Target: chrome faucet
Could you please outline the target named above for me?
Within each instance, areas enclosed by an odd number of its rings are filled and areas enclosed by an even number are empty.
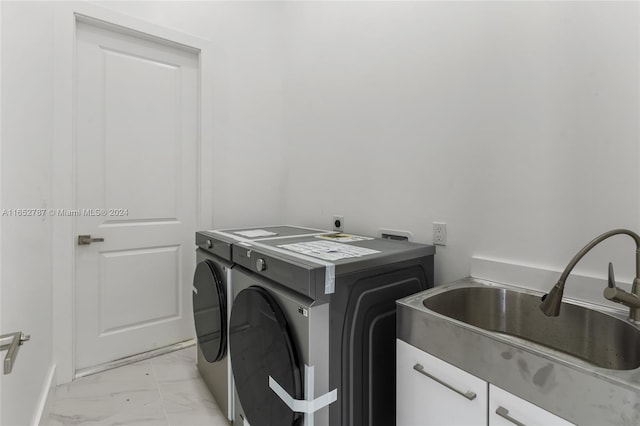
[[[633,281],[631,293],[621,289],[616,286],[612,263],[609,263],[608,280],[608,286],[604,291],[604,297],[609,300],[622,304],[630,308],[629,315],[629,321],[633,323],[640,324],[640,236],[634,232],[624,229],[616,229],[604,233],[594,239],[578,252],[571,260],[550,292],[542,297],[540,307],[544,314],[548,316],[558,316],[560,311],[561,303],[565,282],[572,270],[585,254],[601,242],[615,235],[624,234],[633,238],[636,244],[636,275]]]

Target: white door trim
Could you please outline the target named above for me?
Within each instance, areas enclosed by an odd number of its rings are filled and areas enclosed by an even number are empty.
[[[54,23],[54,52],[55,56],[53,77],[54,89],[54,123],[52,197],[52,209],[75,209],[75,125],[74,120],[75,98],[75,65],[76,23],[80,20],[97,22],[122,31],[131,31],[192,49],[199,53],[200,67],[200,115],[199,120],[200,134],[198,150],[199,161],[197,174],[198,178],[196,222],[198,229],[210,229],[212,225],[213,203],[213,173],[211,165],[213,160],[212,131],[212,102],[213,48],[210,41],[145,21],[91,4],[78,2],[73,4],[59,4]],[[74,323],[75,267],[75,222],[73,217],[53,217],[53,271],[53,312],[52,325],[54,362],[56,366],[58,385],[73,380],[75,369],[75,327]]]

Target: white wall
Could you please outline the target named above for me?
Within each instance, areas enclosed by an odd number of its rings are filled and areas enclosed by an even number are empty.
[[[638,3],[578,2],[102,2],[107,7],[213,40],[219,63],[215,80],[214,227],[224,227],[287,222],[328,228],[331,214],[344,214],[349,232],[374,233],[381,227],[411,230],[418,241],[430,242],[432,221],[448,222],[449,244],[437,251],[436,270],[438,283],[469,275],[469,257],[477,255],[562,269],[572,255],[594,236],[613,227],[640,227],[639,128]],[[613,240],[596,249],[577,269],[602,277],[609,257],[615,261],[620,279],[630,280],[633,273],[631,242]]]
[[[52,35],[53,31],[52,9],[49,5],[29,2],[24,4],[1,2],[1,23],[2,39],[1,86],[2,90],[1,109],[1,209],[45,207],[51,203],[51,148],[53,129]],[[0,308],[0,334],[21,331],[31,335],[31,339],[20,350],[11,375],[1,375],[2,395],[0,425],[23,425],[31,423],[40,403],[39,399],[52,364],[52,286],[51,219],[2,216],[2,225],[0,282],[2,287],[2,302]]]
[[[213,45],[215,66],[213,102],[214,153],[215,157],[211,165],[214,172],[214,227],[221,228],[279,223],[282,218],[283,174],[284,166],[282,124],[283,99],[282,76],[282,4],[270,2],[122,2],[106,1],[98,4],[132,16],[211,40]]]
[[[469,257],[476,255],[561,269],[577,251],[599,233],[619,226],[639,230],[639,60],[638,3],[580,2],[322,2],[290,4],[287,10],[285,85],[285,134],[288,154],[284,214],[286,221],[327,228],[332,214],[343,214],[348,232],[371,234],[381,227],[410,230],[418,241],[432,242],[432,221],[448,223],[448,245],[436,251],[436,282],[443,283],[469,275]],[[609,258],[615,262],[620,279],[632,280],[633,242],[619,237],[587,256],[578,270],[603,276]]]

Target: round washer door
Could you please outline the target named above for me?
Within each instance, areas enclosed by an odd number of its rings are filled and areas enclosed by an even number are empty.
[[[269,387],[269,376],[273,377],[294,399],[303,399],[302,378],[295,347],[286,318],[275,300],[265,289],[256,286],[252,286],[240,291],[234,301],[230,322],[229,335],[230,354],[234,379],[239,398],[247,419],[252,426],[285,426],[302,424],[303,414],[293,412]]]
[[[206,360],[211,363],[221,360],[226,354],[227,338],[227,320],[226,293],[223,282],[213,262],[206,260],[197,264],[195,272],[193,286],[197,289],[193,293],[193,307],[195,328],[199,346]]]

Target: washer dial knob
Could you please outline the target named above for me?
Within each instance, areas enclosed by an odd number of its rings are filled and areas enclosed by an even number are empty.
[[[256,269],[259,272],[266,270],[267,266],[265,259],[261,258],[258,258],[255,263]]]

